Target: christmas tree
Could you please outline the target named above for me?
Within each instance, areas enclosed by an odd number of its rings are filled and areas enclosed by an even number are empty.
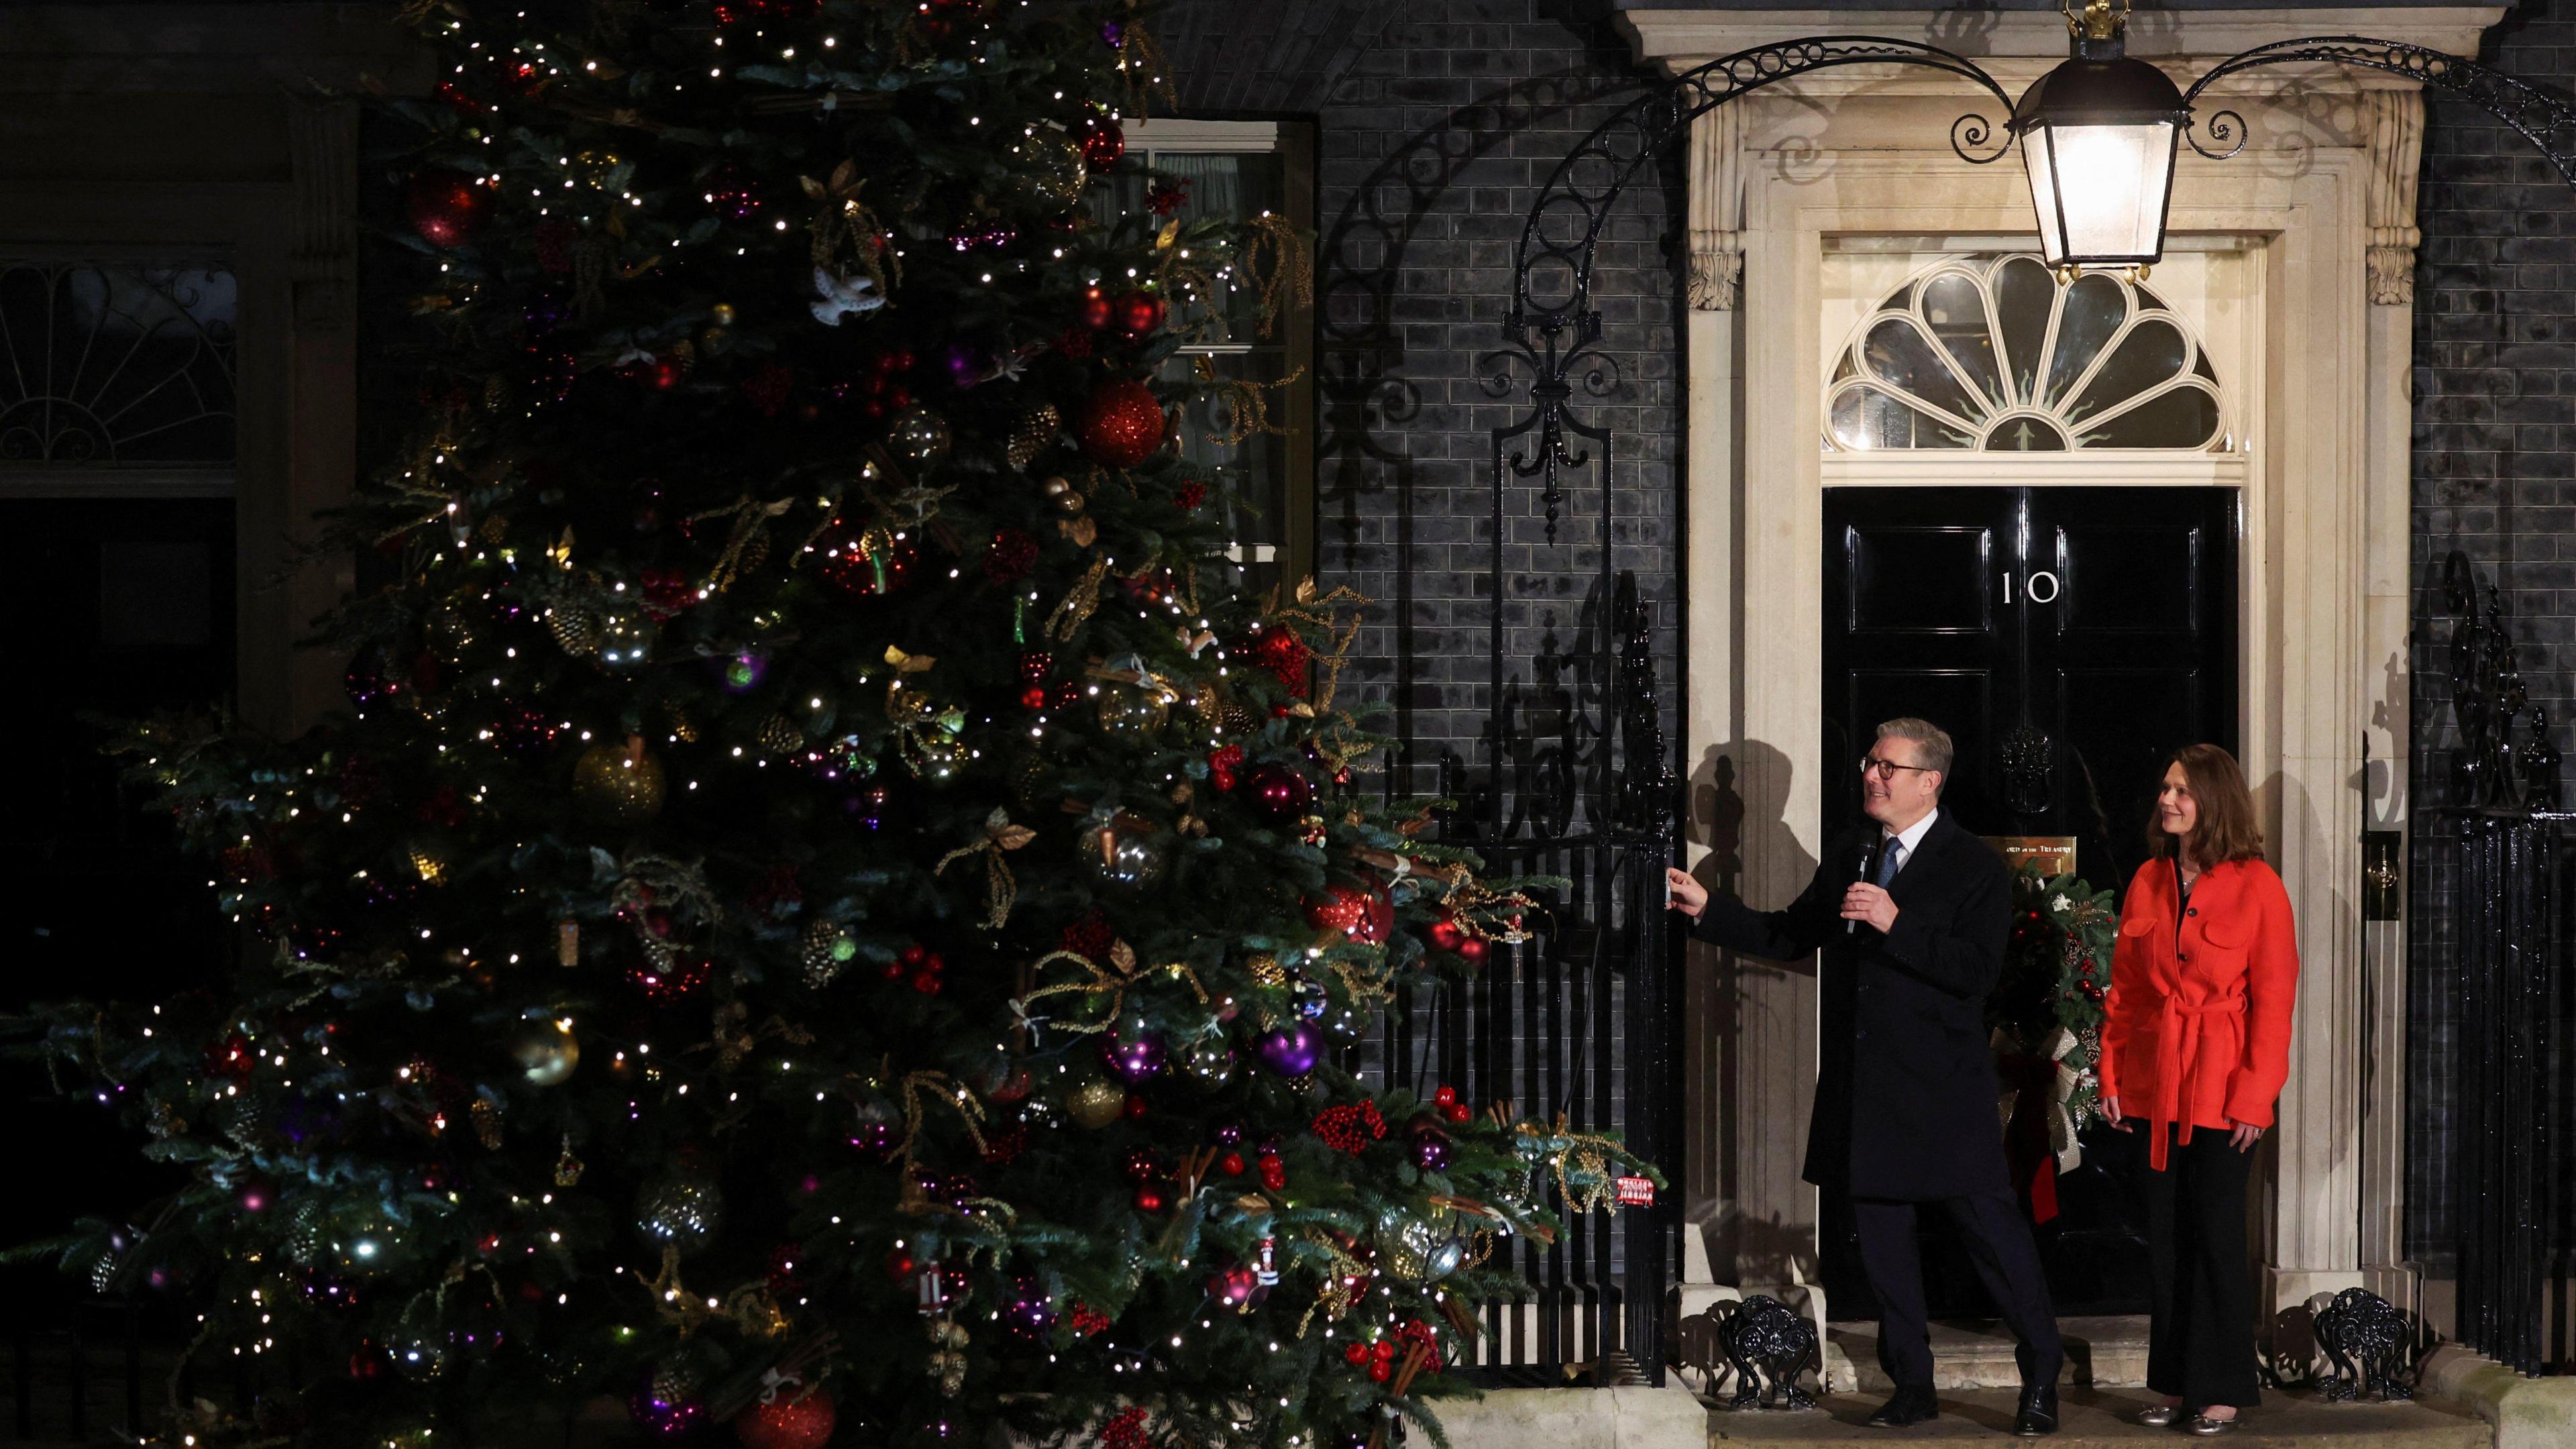
[[[1532,905],[1435,841],[1429,809],[1372,802],[1354,772],[1376,744],[1334,699],[1359,600],[1307,586],[1253,600],[1226,561],[1225,475],[1184,460],[1170,419],[1187,403],[1260,427],[1261,394],[1166,365],[1195,328],[1266,325],[1304,282],[1303,241],[1269,219],[1186,221],[1169,186],[1119,215],[1098,184],[1160,80],[1150,33],[1129,6],[1021,0],[416,0],[408,12],[441,58],[435,97],[388,102],[426,357],[417,430],[341,523],[386,579],[329,623],[353,707],[295,742],[156,725],[134,747],[255,947],[241,973],[182,1001],[59,1010],[47,1045],[191,1177],[175,1199],[85,1231],[65,1261],[108,1289],[170,1282],[205,1311],[197,1365],[280,1364],[248,1413],[188,1405],[163,1442],[345,1446],[501,1442],[616,1402],[650,1440],[729,1433],[757,1445],[993,1443],[1000,1432],[1107,1446],[1385,1443],[1453,1383],[1497,1238],[1553,1232],[1546,1201],[1598,1207],[1630,1165],[1614,1145],[1439,1092],[1373,1090],[1343,1065],[1388,1004],[1439,973],[1475,971],[1524,938]]]

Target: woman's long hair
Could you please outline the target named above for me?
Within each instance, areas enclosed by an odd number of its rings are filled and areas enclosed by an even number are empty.
[[[2168,765],[2181,765],[2196,806],[2193,855],[2203,867],[2242,860],[2264,859],[2263,841],[2250,792],[2239,764],[2226,749],[2206,743],[2184,746],[2169,757]],[[2150,812],[2147,830],[2151,854],[2161,857],[2178,853],[2184,839],[2162,829],[2160,813]]]

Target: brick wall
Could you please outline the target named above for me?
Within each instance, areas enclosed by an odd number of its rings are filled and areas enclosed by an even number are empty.
[[[1380,602],[1356,647],[1345,690],[1393,709],[1382,725],[1400,738],[1398,791],[1435,790],[1439,756],[1453,750],[1477,763],[1488,711],[1492,431],[1525,417],[1530,369],[1503,356],[1516,241],[1537,188],[1583,134],[1653,79],[1632,61],[1599,0],[1426,0],[1362,7],[1319,0],[1270,6],[1184,4],[1166,25],[1185,114],[1309,114],[1317,124],[1319,195],[1318,565],[1324,585],[1345,584]],[[1606,397],[1583,400],[1585,417],[1612,432],[1615,566],[1635,569],[1655,615],[1668,731],[1676,692],[1681,188],[1677,156],[1641,175],[1605,230],[1593,293],[1606,322],[1600,349],[1619,369]],[[1543,721],[1561,696],[1600,708],[1585,649],[1609,620],[1597,583],[1600,496],[1597,473],[1576,470],[1550,543],[1535,481],[1516,482],[1505,497],[1506,673],[1518,707],[1534,706]]]
[[[2482,582],[2499,586],[2532,700],[2546,709],[2563,751],[2576,692],[2576,383],[2576,197],[2532,145],[2481,110],[2456,101],[2434,100],[2429,113],[2419,210],[2422,231],[2415,334],[2413,800],[2418,811],[2450,802],[2447,771],[2456,738],[2447,669],[2451,622],[2441,595],[2442,561],[2454,549],[2466,552]],[[2456,1229],[2446,1164],[2456,1120],[2451,1083],[2456,980],[2447,963],[2448,902],[2429,831],[2415,836],[2410,977],[2408,1250],[2445,1272]],[[2528,0],[2488,38],[2485,62],[2564,94],[2576,81],[2576,0]]]

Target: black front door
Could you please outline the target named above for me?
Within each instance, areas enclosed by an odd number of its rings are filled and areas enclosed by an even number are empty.
[[[2119,892],[2142,860],[2158,780],[2171,750],[2198,741],[2236,749],[2239,493],[2224,487],[1887,488],[1833,488],[1825,491],[1824,750],[1828,823],[1859,814],[1858,761],[1880,720],[1912,714],[1947,729],[1959,750],[1942,807],[1979,835],[2074,837],[2079,875],[2095,886]],[[2143,1252],[2124,1134],[2087,1132],[2085,1165],[2059,1181],[2060,1215],[2039,1232],[2060,1313],[2144,1311]],[[1926,1283],[1935,1312],[1980,1312],[1984,1299],[1964,1258],[1934,1229],[1926,1239]],[[1837,1316],[1875,1313],[1848,1251],[1847,1213],[1828,1203],[1824,1269]]]

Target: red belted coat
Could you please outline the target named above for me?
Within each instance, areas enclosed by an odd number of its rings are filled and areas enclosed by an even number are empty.
[[[2274,1103],[2285,1081],[2298,967],[2294,918],[2286,890],[2272,867],[2259,860],[2228,862],[2201,872],[2182,911],[2176,909],[2177,881],[2170,857],[2148,861],[2133,877],[2123,903],[2099,1066],[2100,1094],[2119,1098],[2122,1115],[2151,1123],[2150,1165],[2164,1170],[2168,1135],[2186,1142],[2195,1128],[2225,1131],[2233,1121],[2266,1128],[2274,1122]]]

